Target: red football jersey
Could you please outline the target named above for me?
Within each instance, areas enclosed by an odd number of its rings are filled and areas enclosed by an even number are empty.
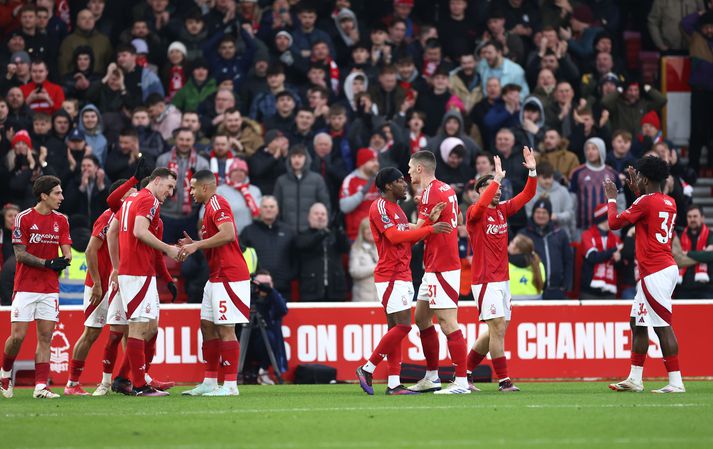
[[[156,229],[158,225],[160,206],[158,199],[147,189],[143,189],[126,198],[119,212],[119,254],[120,258],[118,272],[121,275],[144,276],[155,276],[155,252],[153,248],[145,244],[134,236],[134,225],[136,217],[145,217],[150,221],[149,230]]]
[[[378,199],[380,195],[374,183],[372,183],[371,187],[358,206],[350,212],[345,214],[344,218],[347,237],[352,241],[357,239],[359,227],[362,220],[368,217],[370,209],[371,203]],[[368,180],[360,177],[353,172],[343,180],[339,196],[340,199],[351,196],[357,193],[367,184]]]
[[[108,281],[113,268],[111,262],[108,247],[106,243],[106,237],[109,226],[115,214],[108,208],[100,215],[94,223],[91,236],[99,239],[103,242],[97,253],[97,261],[102,289],[103,293],[108,291]],[[93,287],[94,283],[91,276],[88,271],[85,280],[85,286]]]
[[[438,203],[445,202],[446,206],[441,213],[438,221],[448,223],[453,227],[454,231],[447,234],[430,234],[424,241],[424,264],[426,272],[433,273],[451,271],[461,268],[458,246],[458,234],[456,230],[460,211],[455,191],[447,184],[434,179],[423,191],[418,210],[418,218],[428,220],[429,214]]]
[[[672,255],[672,241],[677,211],[675,201],[670,197],[662,193],[659,192],[643,195],[636,199],[632,205],[618,216],[619,219],[635,225],[635,246],[636,258],[640,272],[642,278],[676,264]],[[610,203],[610,207],[616,208],[616,203]],[[612,226],[613,229],[620,226]]]
[[[27,253],[45,260],[60,257],[59,245],[71,245],[68,220],[64,215],[54,211],[46,215],[42,215],[32,207],[20,213],[16,216],[12,239],[13,244],[25,245]],[[33,267],[17,261],[14,282],[14,292],[59,293],[59,273],[47,268]]]
[[[398,204],[380,198],[371,204],[369,214],[370,225],[379,258],[374,274],[375,282],[386,282],[398,280],[412,282],[410,266],[411,254],[411,243],[392,244],[384,235],[387,230],[395,226],[400,231],[409,231],[409,222],[406,215]]]
[[[235,282],[249,280],[250,274],[245,261],[237,239],[237,229],[235,229],[236,239],[229,243],[219,247],[204,250],[210,269],[210,281],[216,282],[221,281]],[[203,239],[207,239],[218,233],[220,224],[228,223],[235,227],[234,219],[230,205],[224,197],[216,194],[206,203],[201,234]]]

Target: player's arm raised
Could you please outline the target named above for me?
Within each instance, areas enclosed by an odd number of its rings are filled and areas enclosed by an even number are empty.
[[[523,166],[529,170],[529,175],[524,189],[510,201],[510,215],[511,215],[518,211],[528,203],[536,194],[537,183],[536,162],[534,151],[528,147],[523,147],[523,155],[524,159]]]
[[[143,216],[138,216],[135,218],[133,232],[134,236],[143,243],[153,248],[162,252],[174,259],[178,259],[178,248],[167,244],[158,239],[149,229],[150,223],[149,219]]]
[[[622,214],[618,214],[618,210],[616,201],[618,193],[617,187],[611,179],[607,178],[604,182],[604,188],[608,203],[608,223],[611,230],[618,230],[630,223]],[[632,206],[632,207],[636,206],[636,202]]]
[[[85,253],[87,270],[92,279],[93,283],[92,291],[90,299],[91,304],[96,305],[100,303],[103,295],[98,265],[98,251],[103,243],[98,237],[92,236],[89,241]]]
[[[467,212],[467,223],[473,224],[481,218],[485,211],[491,203],[501,185],[502,179],[505,179],[506,172],[502,170],[502,165],[499,156],[494,156],[494,162],[495,168],[493,176],[493,180],[483,192],[478,199],[477,203],[469,208]]]

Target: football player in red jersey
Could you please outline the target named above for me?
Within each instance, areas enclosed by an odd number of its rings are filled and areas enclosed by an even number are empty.
[[[429,235],[452,232],[453,228],[449,224],[441,222],[426,225],[413,230],[397,201],[406,198],[407,185],[402,173],[397,168],[385,168],[376,175],[375,184],[383,196],[371,204],[369,214],[370,225],[379,257],[374,276],[376,289],[385,311],[389,331],[384,335],[366,364],[357,368],[356,373],[362,388],[368,395],[373,395],[372,375],[379,363],[387,356],[389,368],[387,395],[418,394],[402,386],[400,380],[401,356],[401,343],[411,330],[411,305],[414,293],[410,268],[411,245]],[[431,222],[437,221],[446,203],[435,205],[429,216]]]
[[[425,271],[417,297],[415,320],[420,332],[420,337],[427,364],[427,370],[424,378],[409,388],[414,391],[425,392],[433,391],[439,394],[469,394],[466,369],[467,345],[457,321],[459,290],[460,292],[460,263],[457,232],[440,234],[432,234],[424,240],[424,265]],[[413,154],[409,162],[409,173],[413,186],[421,188],[421,196],[418,206],[418,220],[416,226],[420,227],[428,223],[430,213],[437,204],[446,203],[438,221],[448,223],[454,230],[458,225],[460,214],[457,197],[451,186],[435,179],[436,159],[431,151],[420,151]],[[441,329],[446,336],[450,356],[455,368],[455,380],[448,388],[442,389],[438,373],[439,344],[438,337],[433,321],[434,314],[437,318]]]
[[[194,174],[191,180],[191,194],[197,203],[203,204],[205,208],[200,234],[202,239],[194,242],[185,232],[185,238],[180,241],[179,261],[200,250],[204,250],[210,269],[210,276],[204,290],[200,316],[203,341],[203,353],[206,363],[204,381],[192,390],[185,391],[181,394],[192,396],[237,396],[239,393],[237,385],[237,374],[240,346],[235,333],[235,325],[248,323],[250,319],[250,274],[238,243],[236,226],[230,205],[224,197],[216,194],[217,183],[214,173],[209,170],[201,170]],[[220,388],[217,383],[219,359],[223,359],[224,385]]]
[[[536,163],[533,151],[527,147],[523,147],[524,164],[529,171],[529,176],[523,191],[510,200],[500,203],[501,192],[500,185],[506,174],[502,169],[500,157],[494,156],[495,168],[494,175],[483,176],[476,184],[475,189],[480,195],[478,202],[470,207],[467,212],[466,225],[473,251],[472,268],[472,291],[479,310],[479,319],[487,323],[488,331],[480,334],[475,344],[468,355],[468,370],[472,371],[485,357],[490,352],[494,369],[499,380],[499,391],[519,391],[508,375],[504,347],[505,334],[511,317],[511,297],[509,286],[508,253],[508,218],[517,212],[534,197],[537,184]]]
[[[3,397],[9,398],[13,397],[13,387],[11,383],[11,375],[15,359],[25,338],[30,322],[36,322],[37,339],[38,343],[35,358],[35,388],[32,397],[52,399],[60,396],[47,388],[49,372],[50,348],[55,323],[59,320],[59,273],[69,265],[71,260],[71,241],[68,221],[65,216],[57,212],[63,200],[63,194],[60,180],[53,176],[40,176],[33,185],[33,193],[38,201],[36,206],[19,213],[16,218],[12,239],[16,260],[16,268],[12,306],[10,335],[5,343],[2,365],[0,372],[0,392]],[[58,258],[60,248],[63,256]]]
[[[678,279],[678,269],[672,254],[672,244],[676,214],[676,205],[674,199],[663,193],[663,187],[669,176],[669,167],[667,162],[655,156],[646,156],[639,160],[635,171],[629,171],[628,183],[632,191],[642,193],[627,210],[618,215],[616,202],[617,188],[611,180],[605,181],[604,186],[608,202],[608,218],[610,229],[616,230],[628,225],[635,225],[635,249],[640,275],[630,317],[632,332],[631,369],[629,377],[621,382],[609,385],[610,389],[617,391],[643,391],[642,373],[644,363],[649,346],[648,327],[652,326],[660,341],[664,364],[668,373],[669,381],[665,387],[652,391],[656,393],[685,393],[678,361],[678,343],[672,327],[672,307],[671,298]]]

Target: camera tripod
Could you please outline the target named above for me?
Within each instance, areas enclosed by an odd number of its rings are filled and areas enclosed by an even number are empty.
[[[241,349],[239,358],[238,373],[243,374],[244,367],[252,331],[256,326],[259,328],[269,359],[274,371],[278,383],[282,384],[283,380],[280,374],[280,370],[276,358],[269,341],[266,329],[266,322],[261,313],[254,308],[251,311],[249,323],[243,325],[240,336],[240,345]]]

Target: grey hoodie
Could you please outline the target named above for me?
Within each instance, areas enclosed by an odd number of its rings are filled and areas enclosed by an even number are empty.
[[[84,132],[86,144],[90,146],[94,155],[98,158],[102,167],[104,166],[107,157],[108,149],[108,143],[102,132],[103,130],[103,120],[102,115],[97,107],[92,104],[88,104],[79,112],[78,129]],[[83,115],[85,111],[93,111],[97,114],[98,120],[97,127],[90,131],[84,126]],[[77,161],[77,163],[81,163],[81,161]]]
[[[594,171],[600,171],[605,168],[606,154],[606,146],[603,140],[597,137],[594,137],[587,140],[584,145],[585,150],[588,144],[594,144],[598,148],[600,157],[600,161],[598,165],[594,165],[587,161],[586,164],[587,167]]]
[[[467,164],[472,165],[474,164],[476,154],[481,151],[480,147],[464,132],[464,121],[459,109],[451,109],[444,114],[442,121],[436,136],[429,140],[428,149],[438,156],[440,153],[440,147],[442,142],[448,137],[456,137],[462,140],[464,144],[467,153],[464,159]],[[453,136],[446,135],[445,130],[445,124],[450,118],[454,118],[458,120],[460,126],[457,134]]]

